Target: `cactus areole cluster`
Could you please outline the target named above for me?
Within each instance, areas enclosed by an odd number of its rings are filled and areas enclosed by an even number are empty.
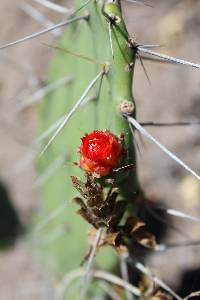
[[[114,134],[107,130],[103,131],[96,130],[86,135],[81,139],[82,143],[80,147],[80,167],[87,172],[93,173],[101,176],[99,177],[108,175],[112,170],[118,166],[125,152],[121,142],[119,138],[117,138]]]

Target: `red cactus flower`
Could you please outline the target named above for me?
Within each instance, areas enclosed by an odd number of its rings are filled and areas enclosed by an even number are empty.
[[[88,134],[81,138],[82,142],[80,149],[80,167],[88,172],[95,173],[101,176],[105,176],[109,174],[114,168],[118,166],[121,159],[123,155],[124,151],[123,147],[120,141],[115,135],[108,131],[103,131],[95,130],[89,134]]]

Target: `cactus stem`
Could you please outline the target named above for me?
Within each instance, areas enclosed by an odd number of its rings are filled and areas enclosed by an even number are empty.
[[[139,190],[139,184],[137,176],[136,159],[134,145],[132,141],[132,136],[130,131],[129,126],[125,120],[121,116],[119,112],[119,105],[123,100],[134,102],[132,92],[132,88],[133,72],[135,60],[135,55],[132,50],[132,44],[129,45],[129,35],[124,22],[123,19],[120,2],[119,0],[113,1],[112,2],[108,0],[103,6],[102,13],[105,17],[106,21],[111,24],[112,44],[114,55],[114,60],[110,52],[110,71],[108,75],[108,81],[110,85],[111,89],[111,93],[113,101],[113,109],[116,113],[114,117],[112,126],[117,134],[125,133],[125,146],[128,151],[127,159],[126,164],[128,165],[134,163],[135,167],[130,170],[126,179],[122,183],[120,187],[122,195],[127,199],[131,198],[132,194]],[[135,109],[134,111],[134,117],[135,115]]]
[[[183,161],[170,151],[162,144],[157,140],[141,126],[133,117],[127,116],[127,118],[128,122],[142,134],[148,138],[151,141],[155,144],[165,153],[173,160],[178,164],[180,165],[189,172],[195,177],[199,180],[200,180],[200,176],[185,163]]]
[[[104,3],[102,7],[102,13],[108,22],[110,24],[118,30],[127,41],[128,43],[128,37],[127,32],[126,32],[119,26],[121,22],[121,18],[117,15],[113,14],[113,12],[106,12],[105,7],[105,0],[104,1]]]
[[[64,116],[62,121],[58,128],[57,128],[55,132],[51,138],[48,142],[43,149],[40,154],[40,156],[44,154],[44,152],[45,152],[56,137],[61,131],[72,116],[80,106],[81,104],[84,100],[87,95],[96,83],[102,76],[104,73],[104,71],[101,71],[91,82],[85,90],[82,95],[71,110],[70,112],[65,115]]]

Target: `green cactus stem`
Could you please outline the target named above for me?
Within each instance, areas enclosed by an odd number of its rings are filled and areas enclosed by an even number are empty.
[[[132,171],[129,172],[127,177],[122,181],[121,188],[122,192],[127,198],[131,198],[131,196],[139,190],[139,185],[137,175],[137,171],[135,150],[133,142],[133,137],[127,121],[122,116],[120,112],[120,104],[131,102],[133,109],[131,113],[135,118],[136,112],[135,105],[132,93],[133,74],[136,56],[136,53],[131,49],[131,45],[129,42],[129,37],[124,20],[122,15],[120,1],[106,2],[103,8],[103,13],[107,20],[108,24],[111,28],[110,33],[111,46],[110,53],[110,68],[107,76],[109,82],[112,99],[112,109],[114,117],[113,123],[113,128],[116,134],[124,133],[125,137],[125,146],[128,151],[128,158],[126,162],[128,164],[132,163],[133,165]],[[123,177],[120,171],[119,176]]]

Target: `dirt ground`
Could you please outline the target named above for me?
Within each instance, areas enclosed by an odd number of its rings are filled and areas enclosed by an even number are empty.
[[[0,151],[0,181],[4,183],[19,214],[22,223],[27,224],[31,215],[36,208],[39,200],[39,192],[33,188],[33,183],[37,177],[32,157],[32,150],[31,146],[36,136],[37,122],[36,109],[29,109],[19,113],[17,109],[21,99],[33,92],[46,77],[48,62],[51,56],[51,51],[41,43],[50,42],[55,38],[50,32],[44,36],[0,52],[0,138],[1,142]],[[200,1],[195,0],[179,1],[158,1],[152,0],[153,7],[135,5],[131,3],[124,4],[129,31],[135,36],[139,44],[160,44],[164,46],[156,50],[171,55],[200,63]],[[144,62],[151,80],[151,86],[147,81],[141,67],[138,62],[135,73],[134,89],[139,121],[156,121],[160,122],[200,120],[200,74],[198,70],[172,65]],[[141,152],[138,158],[140,167],[139,171],[142,184],[148,195],[155,195],[162,199],[168,207],[178,209],[197,216],[200,214],[200,185],[190,174],[178,166],[157,148],[148,142],[141,143],[138,137]],[[40,263],[23,240],[19,239],[15,246],[0,252],[0,300],[32,300],[53,299],[53,291]],[[151,133],[174,152],[198,173],[200,173],[200,145],[199,126],[160,128],[148,128]],[[200,258],[198,254],[198,247],[190,247],[171,250],[149,257],[149,265],[154,271],[174,287],[179,285],[181,272],[187,269],[200,267]],[[23,2],[12,0],[0,0],[0,45],[36,31],[41,30],[42,26],[22,11],[19,6]],[[173,218],[173,223],[195,240],[200,238],[200,228],[198,223]],[[45,13],[46,17],[53,22],[61,20],[60,15],[49,11],[33,1],[28,2]],[[168,230],[167,241],[175,242],[181,239],[178,234]],[[67,6],[65,1],[61,2]]]

